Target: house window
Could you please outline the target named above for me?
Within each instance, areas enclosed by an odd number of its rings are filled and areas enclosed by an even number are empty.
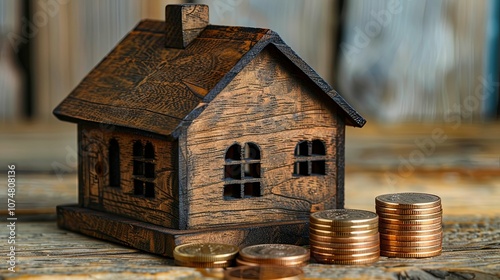
[[[297,145],[295,149],[295,161],[293,174],[299,176],[311,176],[326,175],[326,150],[324,142],[318,139],[311,141],[300,141]]]
[[[225,155],[224,178],[224,183],[223,196],[225,200],[238,199],[243,198],[258,197],[262,195],[262,186],[261,167],[260,163],[261,157],[260,149],[255,143],[246,143],[242,146],[239,144],[234,144],[228,148]]]
[[[135,141],[133,145],[133,177],[134,195],[148,197],[146,198],[151,198],[155,197],[155,153],[153,143],[147,142],[145,146],[139,141]]]
[[[110,140],[108,149],[108,153],[109,175],[109,186],[114,187],[120,187],[120,156],[119,145],[117,140],[113,138],[113,139]]]

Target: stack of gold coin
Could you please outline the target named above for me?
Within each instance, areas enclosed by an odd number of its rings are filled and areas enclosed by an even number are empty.
[[[422,258],[440,255],[442,250],[442,239],[443,235],[442,224],[442,214],[441,199],[436,195],[421,193],[398,193],[396,194],[387,194],[376,197],[376,211],[379,216],[379,223],[381,255],[389,257],[412,258]]]
[[[189,267],[204,268],[223,268],[231,266],[233,263],[234,259],[238,252],[238,247],[233,245],[212,243],[192,243],[176,246],[173,253],[176,265]]]
[[[292,267],[301,267],[307,265],[310,255],[309,250],[299,246],[284,244],[260,244],[246,247],[240,250],[239,256],[236,260],[236,264],[239,266],[249,266],[272,265]]]
[[[313,213],[310,217],[310,226],[309,237],[311,254],[319,263],[336,264],[370,264],[378,261],[380,254],[380,246],[378,228],[378,215],[369,211],[350,209],[332,209]]]

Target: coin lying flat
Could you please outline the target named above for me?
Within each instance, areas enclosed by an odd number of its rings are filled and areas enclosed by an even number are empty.
[[[310,227],[310,233],[317,235],[332,237],[354,237],[359,236],[357,237],[368,236],[373,236],[373,235],[378,233],[378,228],[374,229],[364,230],[357,230],[348,232],[346,231],[325,230],[321,230]]]
[[[348,249],[367,248],[375,246],[379,244],[380,243],[378,239],[376,240],[365,242],[341,243],[342,242],[324,242],[318,241],[311,239],[309,241],[310,245],[313,246],[324,248]]]
[[[302,262],[309,260],[310,257],[309,250],[299,246],[294,245],[282,244],[260,244],[246,247],[241,250],[239,256],[242,260],[262,264],[287,265],[295,265]]]
[[[340,232],[365,231],[363,230],[377,229],[378,227],[378,220],[376,223],[364,224],[359,224],[348,226],[336,226],[326,225],[322,224],[310,223],[310,227],[315,229],[324,230],[328,230]]]
[[[336,226],[350,226],[360,224],[371,224],[378,223],[378,215],[372,212],[363,210],[351,209],[330,209],[332,210],[327,210],[316,212],[310,215],[310,221],[311,223],[327,225]]]
[[[442,222],[442,218],[440,216],[436,218],[426,219],[397,219],[383,218],[379,218],[380,223],[379,228],[382,224],[386,224],[407,225],[428,225],[440,223]]]
[[[441,200],[438,196],[430,194],[422,193],[396,193],[394,194],[388,194],[377,196],[375,200],[377,206],[381,207],[403,209],[426,208],[430,208],[442,205],[441,204]]]
[[[247,261],[240,258],[237,258],[235,259],[237,267],[238,266],[256,266],[269,265],[267,264],[262,264],[260,263]],[[285,264],[287,265],[281,265],[279,266],[296,267],[303,267],[307,265],[308,263],[308,261],[304,261],[302,262],[290,262]]]
[[[427,214],[392,214],[380,212],[378,214],[380,218],[384,218],[402,220],[417,220],[426,219],[441,218],[442,216],[442,211],[438,211],[438,212]]]
[[[435,245],[431,246],[419,246],[421,245],[415,246],[403,246],[385,245],[385,244],[380,246],[380,250],[385,250],[397,252],[417,253],[422,252],[436,251],[442,248],[442,244]]]
[[[440,232],[433,234],[423,235],[406,235],[388,234],[380,233],[380,238],[381,242],[385,242],[384,240],[404,241],[405,242],[422,241],[437,240],[441,240],[443,236],[443,232],[441,230]]]
[[[310,240],[318,241],[322,242],[339,243],[353,243],[366,242],[377,241],[379,238],[378,233],[370,236],[363,236],[341,237],[334,237],[317,235],[310,232],[309,236]]]
[[[232,265],[232,260],[225,261],[205,262],[194,262],[186,261],[174,260],[174,263],[179,266],[189,267],[202,268],[224,268],[228,267]]]
[[[302,279],[303,275],[303,271],[299,268],[278,266],[242,266],[240,267],[232,268],[225,271],[224,275],[224,279],[231,280],[254,280],[258,279],[275,280],[297,280]]]
[[[379,253],[383,256],[389,257],[408,258],[424,258],[437,256],[441,254],[442,253],[442,249],[440,248],[439,250],[423,252],[416,252],[411,253],[399,252],[383,250]]]
[[[316,252],[312,252],[311,255],[312,256],[316,259],[317,257],[325,259],[330,258],[330,259],[339,260],[349,260],[362,259],[366,259],[375,257],[380,256],[380,250],[376,250],[376,251],[365,253],[340,254],[334,255],[335,254]]]
[[[442,245],[442,239],[440,235],[439,238],[433,239],[435,240],[415,241],[406,241],[386,240],[381,240],[381,243],[388,245],[395,248],[400,247],[417,247],[424,246],[422,247],[433,246]]]
[[[329,258],[322,258],[318,256],[314,258],[316,259],[315,260],[321,263],[333,264],[344,265],[363,265],[372,264],[378,261],[379,260],[379,256],[374,257],[370,258],[365,258],[350,260],[341,260]]]
[[[191,243],[180,245],[175,247],[173,254],[174,255],[174,259],[183,262],[214,262],[231,260],[235,257],[239,250],[237,246],[230,245],[226,244],[208,243]]]
[[[443,230],[443,227],[441,223],[437,223],[430,225],[404,225],[386,224],[382,225],[379,229],[380,233],[392,234],[407,235],[423,235],[432,234]]]
[[[429,208],[422,208],[402,209],[386,207],[376,206],[376,210],[377,214],[385,214],[383,213],[391,214],[395,214],[414,215],[418,215],[433,214],[437,212],[442,212],[442,207],[441,205]]]
[[[370,247],[366,247],[351,249],[344,249],[332,248],[315,246],[311,245],[311,249],[313,252],[320,253],[325,253],[335,255],[348,255],[357,254],[370,253],[377,252],[380,250],[380,246],[381,245],[377,244],[375,245]]]

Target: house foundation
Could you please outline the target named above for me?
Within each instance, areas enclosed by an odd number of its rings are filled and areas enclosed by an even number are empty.
[[[81,207],[77,205],[62,205],[57,207],[57,224],[61,228],[84,234],[93,237],[106,240],[148,252],[173,258],[173,249],[178,245],[186,243],[197,243],[206,242],[232,244],[241,248],[251,245],[269,243],[280,243],[302,245],[308,244],[308,235],[309,221],[280,222],[264,223],[197,230],[179,230],[162,227],[112,214]]]

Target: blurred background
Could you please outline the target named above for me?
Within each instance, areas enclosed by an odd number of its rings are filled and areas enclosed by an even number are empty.
[[[478,184],[478,177],[489,180],[487,193],[499,196],[500,178],[499,74],[500,0],[422,0],[206,0],[193,2],[209,4],[211,24],[270,27],[369,121],[363,129],[348,129],[346,153],[347,183],[362,188],[368,184],[395,185],[404,182],[415,189],[432,189],[433,183],[419,182],[415,176],[429,169],[440,172],[436,183],[454,185],[460,180],[468,180],[466,184]],[[23,172],[45,174],[48,181],[40,182],[41,175],[25,182],[34,189],[38,185],[75,184],[77,162],[76,125],[57,121],[51,112],[110,50],[143,18],[164,20],[164,5],[183,1],[146,0],[0,0],[0,170],[5,170],[8,163],[16,163]],[[447,140],[439,143],[433,142],[436,131],[441,132]],[[417,160],[413,157],[415,150],[424,155]]]
[[[268,27],[278,32],[292,48],[369,120],[383,122],[420,121],[431,122],[446,121],[448,115],[459,113],[464,120],[474,122],[494,119],[498,116],[499,46],[499,1],[480,0],[476,1],[344,0],[205,0],[200,2],[210,5],[211,24]],[[24,120],[43,122],[55,121],[51,111],[112,48],[143,18],[164,19],[164,5],[183,1],[137,0],[0,0],[0,121],[11,123]]]

